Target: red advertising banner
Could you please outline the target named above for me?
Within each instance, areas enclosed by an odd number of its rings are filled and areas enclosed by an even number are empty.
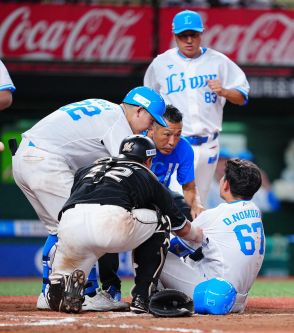
[[[201,9],[197,10],[202,16],[205,29],[203,36],[203,46],[212,48],[225,54],[231,59],[240,64],[273,65],[294,65],[294,10],[277,10],[229,9],[225,8],[215,9]],[[173,17],[180,9],[166,8],[161,11],[160,53],[174,46],[173,36],[171,30],[171,24]]]
[[[15,4],[2,4],[0,6],[0,57],[19,57],[27,59],[60,60],[91,60],[114,61],[143,60],[151,58],[152,54],[152,9],[144,7],[103,7],[80,5],[29,4],[25,5]]]
[[[153,29],[153,13],[151,7],[104,7],[79,4],[71,5],[37,4],[6,4],[0,3],[0,57],[29,59],[54,60],[129,61],[150,61],[152,57]],[[211,47],[225,54],[233,60],[240,64],[267,65],[281,65],[294,66],[294,10],[273,10],[231,9],[224,8],[208,9],[196,9],[202,16],[206,30],[203,35],[203,46]],[[174,46],[171,25],[173,16],[183,8],[161,8],[160,13],[159,49],[160,53]]]

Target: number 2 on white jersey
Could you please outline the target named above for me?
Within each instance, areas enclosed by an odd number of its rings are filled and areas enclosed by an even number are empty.
[[[256,249],[255,239],[251,236],[249,235],[245,236],[244,233],[246,234],[259,233],[260,235],[260,244],[259,253],[261,256],[264,252],[264,232],[262,222],[255,222],[250,225],[246,224],[236,226],[233,230],[235,233],[237,237],[238,243],[239,241],[241,251],[246,255],[253,255]]]

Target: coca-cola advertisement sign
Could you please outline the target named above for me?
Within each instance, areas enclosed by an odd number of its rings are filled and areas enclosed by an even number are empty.
[[[231,59],[240,64],[256,64],[294,65],[294,10],[276,10],[230,9],[224,8],[222,9],[199,9],[198,11],[202,17],[205,29],[203,36],[203,46],[209,47],[217,50],[225,54]],[[160,53],[175,45],[171,30],[171,24],[173,17],[179,10],[168,8],[161,13],[162,24],[162,28],[160,32]],[[169,41],[166,36],[170,36]]]
[[[130,7],[103,7],[79,5],[7,5],[1,4],[0,19],[0,57],[20,57],[30,59],[92,60],[113,61],[144,60],[151,58],[152,42],[152,17],[150,8]]]
[[[152,57],[153,43],[156,39],[153,30],[153,12],[151,7],[132,7],[128,6],[116,7],[85,5],[77,4],[73,5],[33,4],[22,5],[18,4],[1,4],[0,17],[0,57],[12,58],[55,60],[116,61],[151,61]],[[294,65],[294,10],[261,10],[217,8],[213,9],[193,8],[202,15],[205,28],[203,36],[203,46],[211,47],[225,54],[230,58],[240,64],[272,65]],[[184,8],[169,8],[165,7],[160,9],[159,40],[159,53],[163,52],[174,45],[171,24],[173,16]]]

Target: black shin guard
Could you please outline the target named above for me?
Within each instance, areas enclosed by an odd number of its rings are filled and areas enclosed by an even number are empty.
[[[157,287],[158,281],[164,264],[168,249],[169,245],[169,233],[165,231],[157,231],[146,241],[133,251],[133,262],[135,270],[135,286],[132,291],[132,296],[140,295],[143,298],[149,298],[153,294]]]

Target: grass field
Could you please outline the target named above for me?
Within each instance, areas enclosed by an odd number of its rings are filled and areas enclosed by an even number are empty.
[[[250,292],[250,296],[259,297],[294,297],[294,279],[265,279],[261,278],[256,281],[253,286]],[[0,280],[0,296],[24,296],[37,295],[40,293],[41,283],[41,279],[7,279],[3,280]],[[130,295],[129,292],[133,284],[132,279],[124,279],[122,285],[122,294],[124,298]]]

